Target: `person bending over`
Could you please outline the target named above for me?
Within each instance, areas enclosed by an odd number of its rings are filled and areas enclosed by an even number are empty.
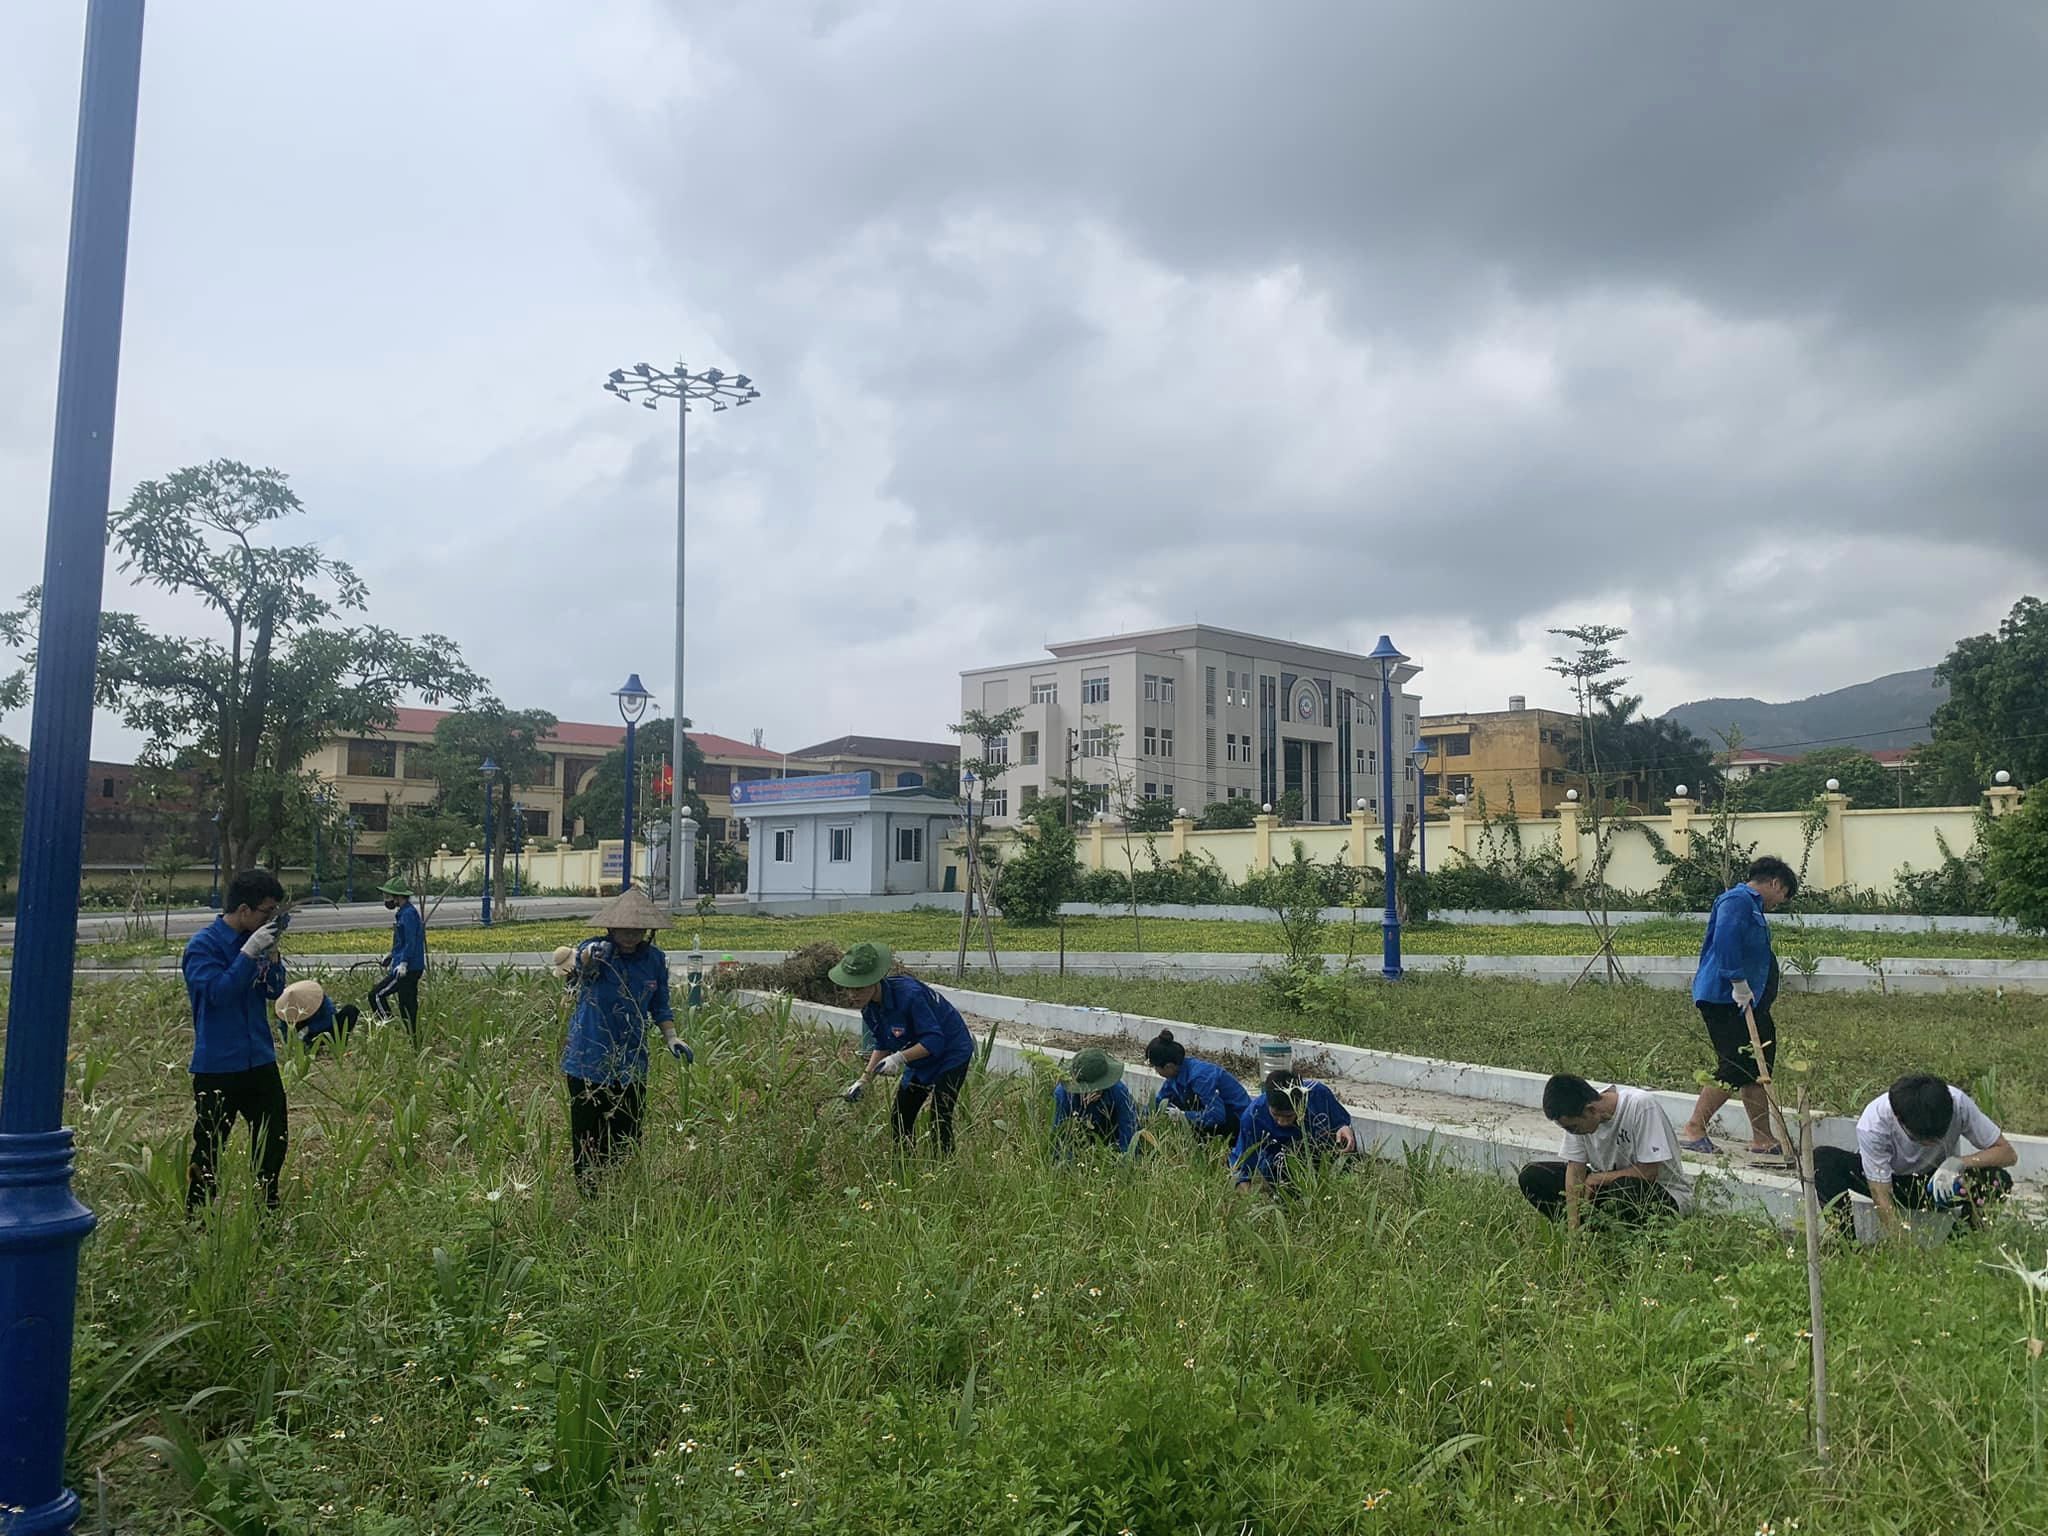
[[[1250,1095],[1233,1074],[1216,1065],[1190,1056],[1169,1030],[1162,1030],[1146,1047],[1147,1061],[1163,1081],[1153,1100],[1153,1111],[1184,1122],[1199,1137],[1235,1141],[1243,1114],[1250,1106]]]
[[[1053,1136],[1057,1155],[1069,1157],[1076,1143],[1111,1145],[1120,1153],[1129,1153],[1137,1132],[1137,1109],[1127,1085],[1122,1082],[1124,1064],[1097,1047],[1076,1052],[1068,1065],[1072,1081],[1055,1084]]]
[[[2009,1194],[2018,1151],[1966,1092],[1929,1073],[1901,1076],[1887,1092],[1871,1100],[1857,1120],[1855,1152],[1828,1146],[1814,1147],[1814,1177],[1817,1200],[1832,1213],[1843,1235],[1854,1236],[1850,1192],[1871,1198],[1885,1233],[1896,1236],[1901,1229],[1900,1209],[1960,1208],[1971,1226],[1980,1226],[1986,1207]],[[1959,1156],[1961,1142],[1968,1141],[1975,1150]]]
[[[1564,1213],[1569,1230],[1578,1230],[1589,1208],[1635,1225],[1658,1213],[1690,1210],[1692,1203],[1692,1184],[1681,1163],[1677,1136],[1656,1096],[1637,1088],[1617,1086],[1596,1090],[1584,1077],[1559,1073],[1546,1082],[1542,1104],[1545,1116],[1565,1132],[1561,1160],[1528,1163],[1518,1173],[1521,1192],[1537,1210],[1550,1217]]]
[[[1255,1182],[1271,1190],[1287,1186],[1293,1167],[1301,1160],[1318,1167],[1334,1156],[1356,1151],[1356,1138],[1349,1113],[1325,1083],[1299,1078],[1293,1071],[1276,1071],[1265,1078],[1262,1094],[1252,1100],[1244,1113],[1230,1161],[1237,1189],[1250,1193]]]
[[[855,945],[827,974],[862,1014],[864,1042],[870,1050],[865,1070],[843,1095],[851,1103],[859,1100],[876,1074],[900,1075],[892,1116],[894,1131],[907,1148],[915,1145],[916,1121],[928,1100],[932,1106],[934,1133],[942,1151],[950,1152],[954,1144],[954,1112],[974,1056],[974,1042],[957,1010],[947,999],[913,976],[892,974],[894,956],[885,945],[864,943]]]

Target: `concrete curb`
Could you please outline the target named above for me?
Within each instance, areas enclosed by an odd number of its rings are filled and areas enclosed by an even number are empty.
[[[1785,981],[1786,992],[1866,992],[1876,989],[1919,996],[1998,990],[2048,994],[2048,961],[1979,959],[1889,959],[1878,962],[1883,975],[1854,960],[1822,959],[1811,977],[1792,971]],[[1019,975],[1065,974],[1175,980],[1248,981],[1285,961],[1281,955],[1231,952],[1074,952],[998,951],[1002,970]],[[1413,955],[1403,961],[1410,971],[1569,984],[1587,969],[1587,956]],[[1689,990],[1697,965],[1692,956],[1623,956],[1618,960],[1624,974],[1640,984],[1660,990]],[[472,974],[509,965],[521,969],[547,965],[550,955],[536,950],[487,953],[440,953],[431,958],[434,967]],[[177,957],[160,956],[78,970],[81,979],[176,973]],[[910,969],[931,975],[950,973],[954,951],[899,951],[897,958]],[[293,964],[338,972],[378,956],[296,954]],[[775,964],[786,958],[787,950],[728,951],[739,964]],[[1326,964],[1333,972],[1343,968],[1344,955],[1326,955]],[[1354,969],[1375,972],[1369,957],[1353,960]]]
[[[1811,914],[1776,918],[1772,926],[1797,933],[1799,925],[1871,933],[1937,933],[2016,934],[2019,930],[2012,920],[1986,916],[1927,916],[1908,914]],[[1428,921],[1455,926],[1588,926],[1585,915],[1575,910],[1532,909],[1528,911],[1470,909],[1432,911]],[[1214,920],[1277,923],[1280,917],[1268,907],[1236,904],[1138,904],[1138,917],[1166,920]],[[1608,919],[1615,927],[1665,920],[1706,924],[1707,912],[1612,911]],[[1107,918],[1130,917],[1129,905],[1070,902],[1061,904],[1062,915]],[[1348,924],[1354,915],[1348,906],[1322,909],[1325,922]],[[1368,905],[1359,914],[1360,924],[1377,928],[1379,909]]]
[[[1492,1138],[1469,1127],[1445,1124],[1347,1101],[1361,1144],[1382,1161],[1400,1162],[1415,1154],[1438,1156],[1462,1170],[1512,1179],[1523,1163],[1534,1157],[1554,1157],[1556,1144]],[[1697,1199],[1703,1207],[1759,1214],[1780,1224],[1798,1220],[1800,1201],[1798,1182],[1790,1176],[1693,1163]],[[1020,1045],[997,1038],[990,1053],[989,1069],[1014,1074],[1028,1072],[1031,1055],[1063,1063],[1075,1053],[1058,1048]],[[862,1027],[856,1011],[789,999],[791,1016],[857,1037]],[[1143,1064],[1127,1063],[1124,1079],[1144,1103],[1155,1093],[1161,1081]],[[757,1006],[777,1006],[786,1000],[778,994],[742,990],[734,995]],[[978,999],[989,994],[960,994]]]

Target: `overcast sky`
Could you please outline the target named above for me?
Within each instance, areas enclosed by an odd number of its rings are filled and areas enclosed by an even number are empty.
[[[851,731],[937,737],[957,714],[959,669],[1029,658],[1045,642],[1194,619],[1363,651],[1383,629],[1421,662],[1426,707],[1498,707],[1510,691],[1560,703],[1546,624],[1616,622],[1652,710],[1711,693],[1789,698],[1932,662],[2048,576],[2048,6],[1998,4],[1292,3],[945,4],[176,0],[150,8],[113,491],[219,455],[286,470],[309,509],[303,532],[360,569],[379,623],[449,634],[509,703],[599,720],[628,670],[671,703],[674,417],[616,405],[598,389],[607,369],[644,360],[750,372],[764,397],[744,412],[692,416],[688,711],[703,728],[789,747]],[[40,577],[83,6],[39,0],[0,8],[0,587],[7,598]],[[182,610],[109,577],[108,602],[176,622]],[[103,720],[95,751],[124,756],[134,742]]]

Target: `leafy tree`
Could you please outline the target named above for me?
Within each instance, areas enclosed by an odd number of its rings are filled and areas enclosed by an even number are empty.
[[[313,546],[268,542],[273,526],[303,510],[283,473],[222,459],[141,484],[109,521],[109,538],[134,582],[199,601],[216,632],[199,636],[159,635],[133,613],[102,614],[95,701],[144,736],[143,761],[170,762],[190,742],[220,800],[223,861],[230,870],[266,862],[296,818],[306,820],[317,784],[304,762],[322,743],[389,725],[401,696],[466,701],[482,686],[450,639],[430,634],[415,639],[350,618],[366,610],[369,592],[352,567]],[[0,639],[17,649],[27,644],[39,619],[40,591],[31,590],[20,610],[0,616]],[[20,697],[34,665],[32,656],[7,687]]]
[[[1809,809],[1832,777],[1840,782],[1842,792],[1855,804],[1873,808],[1896,803],[1900,788],[1898,775],[1880,764],[1867,753],[1845,746],[1817,750],[1793,763],[1786,764],[1744,782],[1740,787],[1740,808],[1745,812],[1788,811]]]
[[[1985,872],[1991,886],[1992,911],[2034,931],[2048,931],[2048,794],[2038,790],[2026,798],[2016,812],[1990,821],[1984,832]]]
[[[1936,803],[1975,804],[1997,770],[2010,770],[2021,785],[2048,780],[2048,603],[2023,595],[1995,632],[1961,639],[1936,669],[1936,678],[1949,686],[1949,698],[1932,713],[1933,740],[1914,755],[1914,765],[1924,777],[1925,791]]]
[[[932,760],[922,763],[925,793],[942,799],[953,800],[959,798],[959,767],[957,762]]]
[[[1590,790],[1595,759],[1601,766],[1602,800],[1649,809],[1661,807],[1682,783],[1698,798],[1711,799],[1718,791],[1721,775],[1710,744],[1676,721],[1641,717],[1642,696],[1616,692],[1602,702],[1586,722],[1588,730],[1583,743],[1575,743],[1566,753],[1571,770],[1585,776]]]
[[[384,843],[386,860],[392,874],[404,874],[416,890],[424,892],[431,860],[443,845],[459,852],[476,833],[476,825],[432,806],[409,806],[391,808]]]
[[[700,846],[708,812],[702,797],[688,785],[704,768],[703,753],[688,733],[693,722],[685,718],[681,758],[673,756],[674,726],[672,719],[660,718],[644,721],[635,731],[635,839],[644,842],[654,828],[667,826],[670,800],[656,788],[661,760],[669,758],[677,791],[682,795],[686,811],[700,826]],[[567,818],[582,820],[588,834],[598,839],[617,839],[623,830],[625,753],[623,744],[605,755],[585,790],[568,801]]]
[[[1596,919],[1592,899],[1583,908],[1599,935],[1608,978],[1619,981],[1623,974],[1613,951],[1606,869],[1610,859],[1610,831],[1602,813],[1614,788],[1603,768],[1596,717],[1608,713],[1623,697],[1627,681],[1618,670],[1629,663],[1615,654],[1612,646],[1628,632],[1608,624],[1549,629],[1551,635],[1572,642],[1576,649],[1553,658],[1547,669],[1564,678],[1572,691],[1579,720],[1579,758],[1588,789],[1587,802],[1596,849],[1591,882],[1599,911]]]
[[[1304,813],[1304,797],[1301,791],[1291,789],[1282,793],[1275,805],[1276,812],[1284,825],[1291,825],[1300,821]]]
[[[1065,825],[1057,802],[1039,801],[1030,813],[1037,835],[1022,838],[1000,870],[994,893],[1006,920],[1025,926],[1042,926],[1056,918],[1061,903],[1070,899],[1078,883],[1075,834]]]
[[[556,716],[541,710],[510,710],[497,698],[488,695],[442,719],[436,726],[433,743],[419,758],[421,768],[438,783],[437,809],[471,828],[482,829],[485,797],[481,766],[488,759],[501,770],[493,787],[492,874],[494,883],[502,889],[513,826],[516,787],[540,783],[550,770],[551,756],[541,745],[557,726]]]
[[[1139,799],[1129,806],[1125,820],[1130,832],[1155,834],[1169,830],[1174,817],[1175,807],[1168,801],[1157,797],[1150,799]]]
[[[4,736],[0,736],[0,888],[16,874],[20,856],[26,796],[26,755],[19,746]]]
[[[971,771],[978,783],[977,797],[984,802],[1008,770],[1008,739],[1025,713],[1021,707],[1013,707],[998,712],[966,711],[961,721],[948,727],[962,739],[962,754],[955,780],[956,790],[961,775]]]
[[[1205,807],[1197,824],[1199,830],[1247,829],[1252,827],[1257,811],[1255,803],[1248,798],[1235,798],[1212,803]]]

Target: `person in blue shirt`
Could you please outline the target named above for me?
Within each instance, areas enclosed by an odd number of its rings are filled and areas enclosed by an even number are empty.
[[[318,980],[306,979],[287,985],[276,1001],[275,1010],[279,1021],[287,1027],[296,1029],[301,1046],[310,1050],[319,1039],[338,1041],[352,1031],[360,1016],[360,1010],[353,1004],[335,1006]]]
[[[573,1170],[584,1194],[595,1194],[600,1174],[620,1160],[640,1139],[648,1063],[647,1026],[656,1025],[671,1054],[687,1063],[692,1055],[674,1028],[667,957],[652,941],[653,931],[667,925],[667,915],[636,885],[602,905],[590,920],[606,934],[580,943],[562,967],[575,984],[574,1004],[560,1066],[569,1094]]]
[[[956,1008],[946,999],[914,976],[893,974],[894,956],[886,945],[863,943],[854,945],[828,973],[829,979],[846,993],[849,1005],[860,1009],[868,1058],[863,1074],[844,1092],[846,1100],[857,1103],[876,1074],[901,1075],[892,1113],[892,1128],[906,1147],[914,1147],[917,1120],[927,1102],[932,1105],[934,1133],[941,1150],[950,1153],[954,1144],[954,1115],[974,1054],[974,1041]]]
[[[1712,1155],[1717,1149],[1707,1134],[1714,1116],[1734,1093],[1740,1095],[1751,1126],[1750,1153],[1775,1159],[1785,1156],[1784,1145],[1772,1129],[1767,1095],[1762,1086],[1745,1013],[1752,1013],[1763,1054],[1763,1076],[1774,1070],[1776,1041],[1771,1009],[1778,988],[1779,968],[1773,952],[1765,913],[1787,903],[1798,891],[1798,876],[1783,859],[1764,855],[1750,864],[1745,880],[1717,897],[1709,918],[1691,993],[1716,1055],[1715,1082],[1704,1088],[1679,1136],[1683,1149]]]
[[[253,1159],[268,1206],[276,1207],[288,1140],[288,1103],[278,1066],[268,1004],[286,989],[286,969],[276,950],[285,921],[279,914],[286,892],[274,873],[257,869],[236,874],[227,885],[221,915],[188,942],[180,962],[193,1019],[195,1041],[189,1067],[196,1106],[187,1191],[187,1213],[199,1211],[216,1193],[219,1152],[240,1117],[250,1123]]]
[[[423,915],[413,903],[411,888],[403,878],[395,876],[379,888],[386,908],[394,913],[393,937],[384,975],[370,992],[370,1006],[379,1020],[389,1020],[393,997],[410,1036],[418,1042],[418,999],[420,980],[427,965]]]
[[[1128,1086],[1122,1082],[1124,1064],[1097,1047],[1076,1052],[1068,1065],[1072,1081],[1055,1084],[1053,1134],[1056,1156],[1069,1157],[1076,1143],[1092,1142],[1114,1146],[1119,1153],[1129,1153],[1138,1130],[1136,1107]]]
[[[1147,1061],[1163,1081],[1153,1100],[1154,1111],[1182,1121],[1200,1137],[1235,1141],[1242,1116],[1250,1105],[1250,1095],[1233,1074],[1212,1063],[1189,1057],[1170,1030],[1162,1030],[1146,1046]]]
[[[1243,1117],[1230,1161],[1238,1189],[1249,1193],[1255,1179],[1272,1189],[1286,1186],[1292,1159],[1301,1156],[1318,1165],[1334,1153],[1348,1154],[1356,1150],[1356,1139],[1349,1113],[1325,1083],[1300,1079],[1293,1071],[1276,1071],[1265,1078],[1263,1094],[1252,1100]]]

